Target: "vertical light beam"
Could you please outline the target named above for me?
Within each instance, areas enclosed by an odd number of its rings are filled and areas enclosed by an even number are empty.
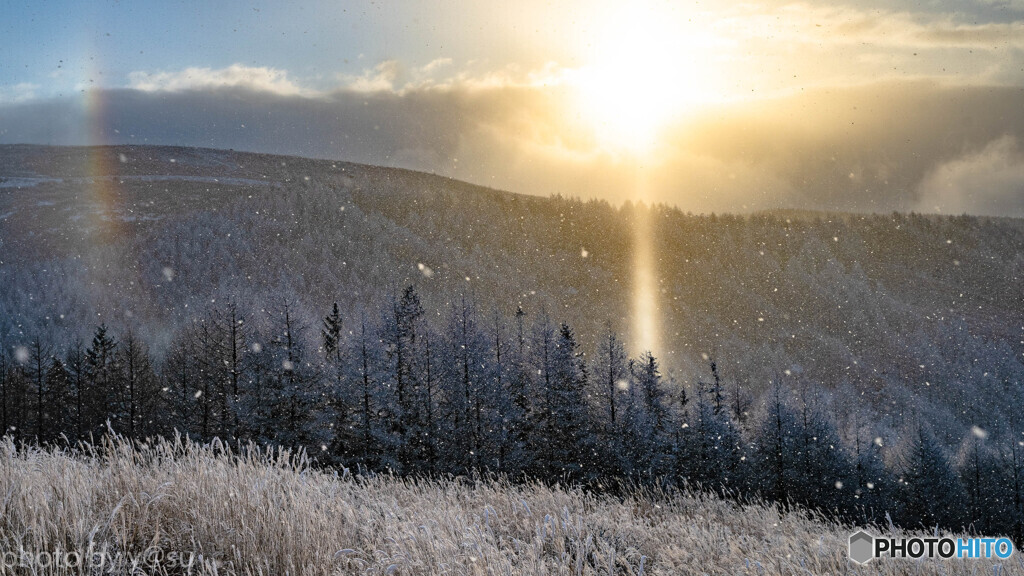
[[[646,170],[638,159],[635,170],[634,199],[635,203],[633,227],[633,292],[632,329],[639,352],[648,351],[657,353],[660,343],[660,328],[658,298],[659,291],[655,268],[656,263],[654,247],[652,211],[647,203],[649,194]]]

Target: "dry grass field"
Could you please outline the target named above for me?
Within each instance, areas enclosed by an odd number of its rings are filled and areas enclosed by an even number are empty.
[[[671,496],[647,493],[623,499],[534,484],[516,485],[498,479],[475,482],[410,480],[381,476],[367,478],[315,470],[302,455],[190,443],[181,439],[133,447],[123,439],[107,440],[97,448],[60,449],[17,446],[8,439],[0,442],[0,550],[5,574],[95,574],[99,573],[214,574],[465,574],[469,575],[554,574],[732,574],[755,575],[828,574],[1024,574],[1024,565],[1017,553],[1007,562],[947,560],[876,560],[864,568],[847,561],[846,540],[851,528],[758,505],[743,506],[699,495]]]

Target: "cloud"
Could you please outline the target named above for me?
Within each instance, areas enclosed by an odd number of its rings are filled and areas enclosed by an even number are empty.
[[[992,141],[980,150],[967,153],[957,159],[941,164],[928,174],[919,187],[920,197],[917,206],[920,211],[950,214],[970,213],[997,216],[1013,216],[1024,217],[1024,152],[1015,136],[1007,135]]]
[[[553,86],[561,84],[571,77],[572,71],[552,62],[535,69],[524,70],[516,64],[510,64],[494,69],[485,68],[481,62],[470,62],[460,68],[455,68],[451,58],[438,58],[420,67],[408,66],[396,60],[387,60],[356,75],[339,75],[340,89],[363,93],[392,93],[399,94],[427,90],[480,90],[519,87]]]
[[[6,86],[0,86],[0,104],[18,103],[30,101],[36,98],[36,92],[41,87],[33,83],[19,83],[8,87]]]
[[[939,80],[957,84],[986,84],[1019,85],[1024,76],[1020,61],[1024,48],[1024,19],[981,19],[957,10],[925,12],[920,5],[911,10],[893,8],[892,4],[869,9],[866,5],[807,3],[774,5],[762,2],[738,4],[706,19],[703,29],[710,36],[729,40],[730,44],[718,47],[707,54],[722,61],[717,66],[728,81],[727,85],[734,94],[778,95],[825,87],[848,86],[883,80]]]
[[[392,92],[397,90],[397,84],[403,75],[400,63],[395,60],[388,60],[381,63],[372,69],[364,71],[360,76],[341,76],[342,84],[349,89],[358,92]]]
[[[690,118],[665,128],[656,154],[643,159],[641,168],[628,155],[605,150],[593,127],[580,114],[570,86],[557,83],[560,68],[532,71],[510,69],[490,77],[467,74],[448,64],[436,64],[428,83],[417,69],[398,70],[377,90],[355,90],[351,84],[334,91],[309,92],[301,88],[291,93],[220,83],[201,88],[105,90],[93,95],[106,112],[92,116],[77,99],[34,100],[0,106],[0,142],[173,144],[301,155],[423,170],[517,192],[604,198],[616,202],[636,198],[635,173],[643,168],[649,177],[644,199],[678,205],[685,210],[731,212],[784,207],[857,211],[930,210],[937,204],[945,211],[1024,215],[1024,201],[1012,186],[1019,181],[1024,125],[1021,88],[946,86],[933,82],[887,83],[813,91],[797,96],[723,104],[696,110]],[[545,77],[555,78],[555,84],[535,83]],[[106,134],[102,142],[92,139],[94,134]]]
[[[795,3],[772,7],[764,4],[746,3],[727,11],[719,18],[710,20],[711,33],[742,42],[770,37],[774,42],[808,44],[823,47],[833,45],[860,45],[865,51],[873,47],[925,48],[968,48],[991,49],[1024,46],[1024,21],[1017,19],[1006,21],[963,20],[964,14],[955,11],[935,13],[892,9],[867,9],[861,6],[805,3]]]
[[[297,95],[311,92],[302,88],[289,79],[286,71],[265,67],[251,67],[235,64],[225,68],[215,69],[204,67],[190,67],[183,70],[171,72],[163,71],[150,72],[135,71],[128,74],[129,88],[146,92],[178,92],[190,90],[205,90],[223,88],[244,88],[257,91],[283,95]]]

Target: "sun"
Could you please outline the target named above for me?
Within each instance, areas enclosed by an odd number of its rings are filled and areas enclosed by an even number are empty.
[[[589,64],[580,69],[576,78],[581,115],[592,125],[602,145],[639,153],[649,152],[654,145],[659,132],[666,124],[692,104],[704,98],[706,73],[700,67],[701,52],[687,29],[674,24],[676,19],[649,6],[634,5],[611,14],[605,30],[594,42]]]

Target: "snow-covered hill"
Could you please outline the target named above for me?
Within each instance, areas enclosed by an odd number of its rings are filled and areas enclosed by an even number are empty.
[[[453,294],[469,293],[483,309],[510,315],[518,305],[531,314],[543,308],[574,325],[587,351],[606,324],[629,335],[632,300],[634,223],[641,217],[651,220],[662,342],[658,357],[682,386],[707,377],[704,353],[716,358],[726,381],[742,381],[754,391],[787,372],[793,386],[822,384],[842,398],[863,397],[880,409],[880,425],[896,427],[911,413],[950,425],[952,442],[970,425],[989,426],[1011,411],[1024,378],[1024,222],[1016,219],[783,212],[746,215],[690,215],[662,206],[652,208],[510,194],[418,172],[330,161],[191,148],[126,146],[93,148],[0,146],[0,341],[10,348],[41,332],[56,344],[84,337],[101,321],[117,329],[131,326],[160,352],[174,330],[211,307],[230,300],[257,311],[284,294],[294,299],[296,312],[313,327],[337,300],[348,318],[409,283],[415,283],[429,312],[441,311]]]

